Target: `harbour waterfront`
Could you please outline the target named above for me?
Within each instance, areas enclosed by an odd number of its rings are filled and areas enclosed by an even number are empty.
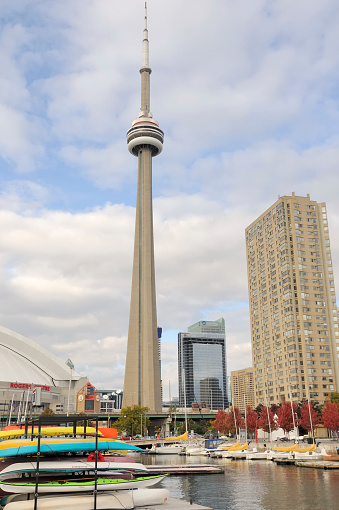
[[[328,510],[337,508],[339,497],[339,470],[310,469],[293,466],[279,466],[271,461],[233,461],[200,457],[191,458],[175,455],[167,456],[163,455],[151,456],[141,455],[141,461],[145,464],[160,464],[203,463],[217,465],[225,469],[224,473],[208,475],[192,475],[170,476],[161,482],[160,486],[169,490],[172,497],[183,499],[218,510],[289,510],[294,507],[300,510]]]

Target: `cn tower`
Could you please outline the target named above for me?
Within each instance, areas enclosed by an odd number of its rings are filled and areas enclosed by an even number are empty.
[[[161,153],[163,146],[164,133],[150,111],[150,79],[151,69],[149,65],[149,47],[147,23],[147,6],[145,2],[145,21],[142,46],[141,89],[141,106],[139,117],[132,123],[132,127],[127,132],[127,139],[128,149],[134,156],[138,157],[138,176],[134,252],[130,311],[128,338],[123,395],[123,407],[136,405],[147,406],[153,413],[162,411],[160,372],[159,345],[157,326],[154,255],[152,192],[152,158]]]

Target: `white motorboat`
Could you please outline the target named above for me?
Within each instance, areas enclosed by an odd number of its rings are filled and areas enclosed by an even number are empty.
[[[180,444],[156,444],[152,446],[152,448],[148,450],[148,453],[153,454],[170,455],[183,453],[184,451],[184,446]]]
[[[186,455],[191,456],[198,456],[205,455],[206,453],[204,448],[200,445],[197,445],[193,446],[187,446],[184,451]]]
[[[323,460],[323,456],[322,453],[314,451],[303,452],[299,452],[297,451],[295,452],[294,453],[294,459],[297,460],[303,460],[307,461],[318,460]]]
[[[271,450],[268,450],[261,452],[258,451],[257,448],[253,448],[253,450],[246,453],[246,460],[267,460],[267,456],[270,452],[271,454]]]
[[[287,451],[276,451],[272,450],[267,453],[267,460],[272,460],[272,461],[276,460],[285,459],[291,459],[293,454],[293,452]]]

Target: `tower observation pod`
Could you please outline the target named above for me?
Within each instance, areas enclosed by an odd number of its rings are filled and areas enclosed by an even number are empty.
[[[123,407],[137,405],[143,407],[147,406],[153,413],[162,411],[160,371],[159,346],[157,323],[155,281],[153,225],[152,190],[152,158],[162,152],[164,134],[150,112],[150,79],[151,69],[149,65],[149,47],[147,23],[147,6],[145,2],[145,23],[143,33],[141,79],[141,107],[138,119],[134,120],[131,127],[127,132],[127,140],[128,150],[134,155],[138,157],[138,176],[135,233],[133,267],[129,325],[123,397]]]

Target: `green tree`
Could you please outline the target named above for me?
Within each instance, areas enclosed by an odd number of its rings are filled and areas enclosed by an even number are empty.
[[[47,407],[40,413],[40,415],[38,416],[43,417],[54,416],[55,414],[55,413],[51,408]]]
[[[135,405],[133,406],[128,406],[121,409],[120,417],[114,424],[115,428],[117,428],[119,434],[125,432],[128,436],[132,436],[138,434],[144,435],[144,430],[149,427],[150,420],[146,417],[146,413],[149,411],[149,407],[142,407]]]
[[[333,392],[331,396],[330,402],[333,403],[337,404],[338,408],[339,411],[339,393],[337,392]]]

